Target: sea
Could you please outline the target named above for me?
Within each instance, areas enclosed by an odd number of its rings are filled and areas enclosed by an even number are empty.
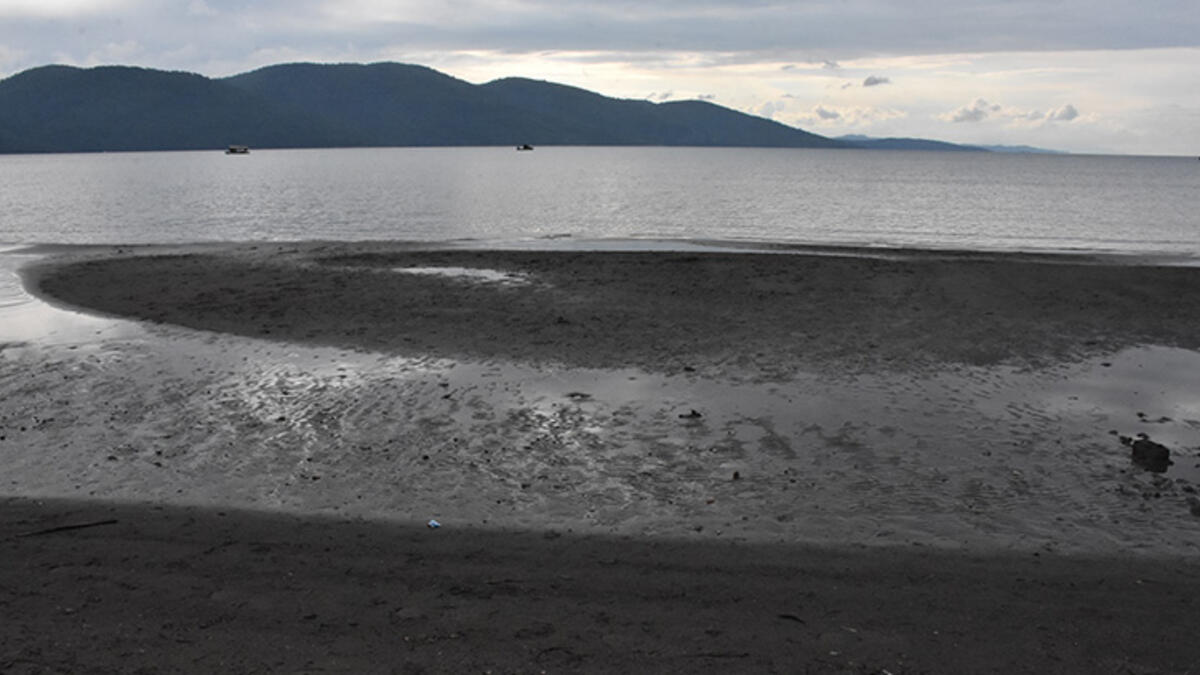
[[[1106,253],[1200,258],[1200,164],[1195,157],[1158,157],[794,149],[624,147],[539,147],[532,153],[489,147],[253,150],[247,155],[227,155],[221,151],[23,155],[0,156],[0,244],[132,244],[228,241],[366,240],[453,241],[505,245],[595,246],[604,241],[686,241],[1016,251]]]

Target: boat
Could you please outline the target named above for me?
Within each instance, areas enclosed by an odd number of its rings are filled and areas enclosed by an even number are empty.
[[[534,150],[533,146],[528,144],[521,144],[523,145],[516,146],[516,150],[521,151],[530,151]]]
[[[226,150],[224,154],[249,154],[249,150],[248,146],[242,145],[229,145]]]

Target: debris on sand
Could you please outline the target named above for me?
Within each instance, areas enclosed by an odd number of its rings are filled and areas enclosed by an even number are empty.
[[[1164,473],[1172,463],[1169,449],[1165,446],[1151,440],[1146,433],[1138,433],[1136,440],[1125,436],[1120,437],[1121,442],[1131,448],[1131,458],[1133,463],[1144,469],[1157,473]]]

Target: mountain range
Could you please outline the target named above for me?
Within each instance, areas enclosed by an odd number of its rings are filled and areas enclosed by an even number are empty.
[[[225,78],[124,66],[84,68],[56,65],[30,69],[0,81],[0,153],[127,151],[212,149],[238,144],[259,148],[390,146],[588,145],[733,146],[737,147],[980,149],[917,139],[829,138],[703,101],[654,102],[611,98],[579,88],[523,78],[507,78],[475,85],[423,66],[394,63],[358,64],[296,64],[276,65]]]
[[[208,149],[242,144],[258,148],[364,146],[416,146],[540,144],[557,145],[668,145],[802,147],[848,147],[844,143],[702,101],[654,102],[608,98],[579,88],[513,77],[475,85],[421,66],[392,63],[369,64],[289,64],[273,66],[226,78],[210,79],[197,74],[118,66],[83,69],[66,66],[46,66],[25,71],[0,82],[0,152],[64,152]]]

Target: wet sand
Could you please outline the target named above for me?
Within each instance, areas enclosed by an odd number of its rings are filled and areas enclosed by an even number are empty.
[[[1200,278],[1194,269],[1096,263],[1064,256],[899,253],[896,259],[858,255],[777,255],[714,253],[423,250],[402,244],[374,244],[201,247],[196,253],[150,249],[154,255],[127,255],[71,264],[31,270],[34,286],[52,299],[96,311],[240,335],[394,353],[561,364],[574,367],[638,368],[667,374],[693,368],[702,375],[782,379],[800,370],[845,372],[884,368],[914,371],[945,363],[1041,365],[1144,343],[1199,348]],[[490,270],[518,274],[511,283],[451,283],[434,275],[396,273],[397,268],[434,266]]]
[[[794,254],[474,251],[389,244],[243,245],[70,249],[25,269],[28,286],[54,302],[143,321],[53,316],[58,337],[0,335],[0,459],[4,460],[5,533],[116,518],[114,525],[6,540],[5,556],[22,570],[0,597],[28,617],[0,664],[28,668],[86,658],[219,666],[205,640],[230,643],[233,669],[322,667],[357,672],[371,653],[402,669],[690,670],[888,672],[1180,672],[1200,662],[1186,635],[1199,574],[1200,519],[1191,509],[1200,472],[1200,403],[1193,391],[1199,366],[1200,271],[1070,258],[909,252],[885,258]],[[1134,467],[1117,436],[1146,433],[1172,447],[1175,463],[1161,475]],[[150,592],[121,615],[122,583],[179,594],[173,605],[218,618],[189,624],[175,609],[153,609]],[[79,642],[52,661],[49,637],[38,630],[78,611],[86,604]],[[142,656],[108,625],[124,616],[162,647]],[[260,655],[234,639],[247,632],[294,647]],[[62,582],[22,592],[61,564]],[[245,580],[227,572],[244,562]]]

